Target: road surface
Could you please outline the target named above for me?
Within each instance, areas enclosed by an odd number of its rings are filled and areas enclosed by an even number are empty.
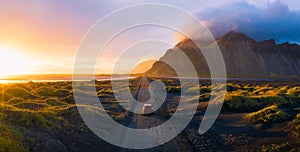
[[[128,122],[130,122],[128,126],[128,127],[141,129],[145,129],[154,127],[159,125],[167,121],[166,117],[162,115],[163,110],[159,109],[158,110],[153,113],[155,114],[149,115],[134,114],[130,112],[129,112],[127,116]],[[130,147],[133,149],[127,149],[123,148],[122,147],[120,151],[170,151],[174,152],[179,151],[193,151],[192,146],[188,139],[181,136],[182,137],[177,137],[166,143],[157,147],[141,150],[133,150],[136,143],[132,143],[134,144]],[[139,84],[138,82],[139,88],[135,94],[135,96],[139,102],[145,102],[150,99],[149,86],[150,83],[148,78],[146,77],[141,77]],[[151,136],[156,137],[162,138],[162,132],[165,130],[159,130],[159,131],[151,133],[150,132]],[[124,140],[130,140],[135,141],[135,139],[129,139],[131,138],[125,130],[124,135],[125,136]],[[137,107],[139,111],[143,107],[139,107],[134,104],[132,104],[130,108],[132,109]],[[139,143],[137,144],[141,144],[143,143]]]

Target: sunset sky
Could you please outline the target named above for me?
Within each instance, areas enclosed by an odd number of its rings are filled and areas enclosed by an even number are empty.
[[[254,38],[259,41],[267,39],[274,38],[278,44],[287,41],[291,43],[300,43],[300,2],[297,0],[274,1],[250,0],[245,1],[229,0],[219,0],[211,2],[210,0],[189,0],[191,1],[180,0],[176,1],[172,0],[155,0],[151,1],[143,0],[103,0],[99,1],[95,0],[38,0],[14,1],[0,0],[0,75],[19,74],[33,73],[42,74],[61,74],[72,73],[73,64],[80,42],[89,29],[95,22],[111,12],[120,8],[134,4],[140,4],[150,2],[167,4],[179,7],[197,16],[200,20],[204,22],[216,37],[220,36],[231,30],[236,30],[244,33]],[[120,51],[138,41],[145,39],[159,39],[168,42],[173,45],[179,40],[174,39],[174,31],[159,27],[152,27],[141,27],[127,31],[119,35],[112,43],[108,45],[103,56],[96,69],[97,73],[110,73]],[[152,55],[145,57],[145,60],[150,59],[157,59],[163,55],[167,48],[160,50],[150,50],[156,48],[150,48],[140,51],[153,51]]]

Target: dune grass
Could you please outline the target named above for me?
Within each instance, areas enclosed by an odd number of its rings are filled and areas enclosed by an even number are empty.
[[[258,104],[259,103],[255,100],[251,98],[246,96],[234,95],[226,95],[225,100],[226,105],[231,109],[236,109],[234,110],[241,109],[250,109],[256,107]]]
[[[100,96],[108,95],[112,95],[113,93],[112,89],[110,88],[108,88],[106,89],[103,88],[101,89],[96,93]]]
[[[35,91],[38,96],[42,97],[46,97],[53,96],[53,93],[55,89],[50,87],[43,87],[45,86],[39,88]]]
[[[56,97],[63,98],[68,96],[72,94],[71,93],[69,90],[65,89],[57,89],[53,91],[53,96]]]
[[[14,107],[21,109],[36,110],[42,110],[48,107],[48,106],[50,106],[45,103],[41,103],[37,102],[28,101],[26,102],[21,102],[14,104]]]
[[[15,98],[12,98],[6,102],[9,104],[15,104],[20,103],[26,101],[22,98],[14,97]]]
[[[299,97],[300,95],[300,87],[295,87],[288,89],[286,93],[287,94],[292,96]]]
[[[0,151],[5,152],[28,152],[29,150],[29,148],[24,145],[22,141],[22,135],[14,129],[10,127],[9,126],[2,123],[0,123]]]
[[[32,127],[44,127],[46,128],[59,127],[58,123],[59,124],[63,123],[63,119],[57,115],[56,115],[55,111],[51,110],[52,109],[39,108],[41,109],[19,107],[15,105],[5,105],[1,104],[0,107],[1,113],[5,114],[4,116],[0,117],[1,122],[4,122],[13,126],[15,125],[19,127],[31,128]],[[32,106],[32,103],[27,103],[23,102],[18,104],[26,105],[26,103],[28,107]],[[37,104],[39,103],[34,103]]]
[[[78,112],[78,107],[88,115],[100,117],[106,112],[112,116],[115,120],[122,120],[125,116],[117,110],[107,109],[106,111],[102,111],[97,107],[89,105],[75,105],[73,92],[89,98],[92,94],[87,90],[72,90],[72,83],[68,82],[46,83],[32,83],[20,84],[6,85],[3,91],[0,95],[5,100],[0,105],[0,151],[10,151],[6,148],[15,145],[13,151],[28,151],[27,147],[22,144],[22,134],[17,131],[21,130],[41,130],[45,131],[60,130],[70,126],[81,129],[84,124]],[[224,106],[226,106],[231,110],[246,110],[251,112],[244,117],[256,123],[263,123],[270,124],[287,120],[288,114],[279,108],[300,103],[300,91],[299,87],[282,86],[260,85],[241,84],[229,83],[226,87],[226,96]],[[196,106],[198,102],[205,102],[210,100],[212,87],[208,84],[199,85],[200,88],[194,86],[195,84],[191,82],[184,84],[184,91],[175,80],[164,80],[168,93],[173,93],[177,96],[182,90],[186,93],[201,93],[193,98],[189,101]],[[110,81],[95,82],[98,96],[113,96],[113,92],[110,87]],[[299,137],[300,131],[300,114],[298,114],[293,121],[291,134],[295,137]],[[137,90],[137,80],[131,80],[131,90]],[[94,85],[92,82],[84,83],[79,83],[74,85],[83,86],[89,86]],[[213,89],[222,89],[226,85],[218,85]],[[176,108],[169,108],[167,113],[173,113]],[[274,149],[274,147],[266,146],[265,149]],[[278,147],[285,147],[280,145],[274,145]],[[122,91],[121,87],[118,91]],[[115,100],[108,101],[115,102]],[[121,84],[125,83],[120,81]]]
[[[14,97],[17,97],[25,99],[35,99],[36,97],[28,91],[22,88],[7,88],[6,90],[5,88],[5,93],[10,95]]]
[[[45,100],[45,103],[49,105],[50,106],[60,106],[68,104],[60,101],[56,98],[49,98]]]
[[[275,122],[279,122],[287,119],[288,114],[283,111],[279,109],[277,105],[272,105],[270,106],[269,106],[256,112],[250,113],[245,116],[245,118],[253,121],[257,123],[263,123],[270,124]]]
[[[281,107],[287,107],[293,105],[300,104],[300,98],[299,93],[300,87],[291,87],[287,85],[275,85],[267,84],[269,85],[261,84],[263,85],[257,84],[246,84],[228,83],[226,86],[226,94],[224,102],[224,106],[232,110],[252,111],[256,111],[265,107],[273,105],[277,105]],[[199,92],[200,94],[199,98],[199,102],[208,101],[211,93],[212,87],[206,84],[200,85],[200,89],[194,86],[196,85],[189,82],[186,82],[184,85],[186,89],[182,90],[187,94],[191,93],[190,94]],[[179,86],[173,84],[167,87],[169,93],[175,93],[180,90],[175,88]],[[216,85],[212,89],[224,89],[225,85]]]
[[[272,144],[267,146],[263,145],[261,148],[261,151],[264,152],[282,152],[284,151],[295,152],[300,150],[296,148],[294,148],[289,144],[289,142],[284,142],[286,143],[278,144]]]
[[[181,87],[179,86],[167,86],[167,92],[172,93],[180,93],[181,91]]]
[[[225,104],[229,109],[233,109],[237,110],[238,109],[251,110],[251,109],[255,110],[272,105],[285,106],[296,105],[294,104],[300,103],[300,98],[298,93],[297,92],[299,88],[300,87],[294,87],[290,88],[290,87],[285,85],[283,86],[258,85],[254,86],[255,85],[247,85],[238,87],[231,84],[227,86],[226,98],[225,99]]]
[[[13,98],[15,98],[13,96],[4,92],[5,93],[1,93],[0,96],[1,103],[2,102],[4,102],[8,101]],[[2,101],[2,100],[3,100],[4,101]]]
[[[296,115],[292,121],[291,123],[290,121],[289,128],[285,131],[288,133],[292,136],[298,138],[300,137],[300,112],[298,107],[298,110],[296,109],[298,112],[298,114]]]

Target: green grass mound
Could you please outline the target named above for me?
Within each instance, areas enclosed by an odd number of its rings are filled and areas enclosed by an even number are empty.
[[[48,105],[44,103],[32,102],[22,102],[20,103],[14,104],[14,106],[20,109],[36,110],[43,110],[43,109],[48,107]]]
[[[65,86],[61,88],[66,89],[70,91],[73,89],[72,84],[68,84]]]
[[[205,101],[209,101],[211,96],[209,93],[204,93],[206,94],[202,94],[199,96],[199,100],[200,102]]]
[[[1,123],[0,124],[0,151],[3,152],[26,152],[30,150],[25,146],[23,145],[22,140],[22,136],[17,132],[8,126]]]
[[[99,95],[112,95],[113,93],[112,89],[101,89],[96,93]]]
[[[34,89],[31,85],[24,83],[25,84],[21,83],[19,84],[9,84],[8,83],[9,87],[15,88],[19,88],[29,91]]]
[[[86,90],[74,89],[73,92],[75,97],[80,98],[84,98],[88,99],[89,98],[94,98],[92,97],[97,96],[95,92]],[[74,97],[67,96],[71,99],[74,99]],[[63,99],[65,99],[64,97]]]
[[[9,104],[16,104],[26,101],[22,98],[15,97],[13,98],[12,98],[6,102]]]
[[[5,121],[10,124],[28,128],[36,127],[49,128],[49,129],[54,127],[56,128],[60,128],[60,126],[64,125],[64,120],[60,117],[56,116],[54,113],[48,112],[39,112],[27,110],[28,111],[22,110],[18,111],[11,111],[7,112],[7,115],[10,117],[7,117]]]
[[[226,86],[226,90],[229,92],[236,91],[240,89],[241,87],[237,85],[231,84],[227,84]]]
[[[77,109],[76,105],[71,105],[64,107],[58,107],[60,108],[56,109],[57,113],[57,115],[61,116],[67,119],[67,120],[71,120],[72,122],[72,120],[76,121],[78,120],[82,120]]]
[[[54,93],[53,94],[54,90],[55,89],[48,87],[41,87],[37,89],[36,92],[37,95],[40,96],[48,97],[53,95]]]
[[[66,103],[60,101],[55,98],[49,98],[45,100],[45,103],[51,106],[59,106],[66,105]]]
[[[269,106],[256,112],[250,113],[245,116],[246,119],[249,119],[257,123],[264,123],[268,124],[285,120],[287,119],[287,116],[288,114],[279,109],[277,105],[271,105],[273,106]]]
[[[298,97],[300,96],[300,87],[294,87],[292,88],[287,90],[286,94],[293,96]]]
[[[0,100],[1,102],[6,102],[13,98],[13,96],[9,94],[5,93],[0,93]],[[2,100],[3,100],[4,101],[2,101]]]
[[[17,97],[25,99],[34,99],[35,97],[35,96],[31,94],[31,93],[24,89],[20,88],[9,88],[5,90],[5,93],[10,95],[14,97]]]
[[[258,106],[258,105],[257,101],[253,99],[246,96],[240,96],[230,95],[226,95],[225,100],[225,106],[226,104],[228,108],[231,109],[237,110],[238,109],[246,109],[248,110]]]
[[[63,106],[59,107],[55,110],[58,116],[60,116],[66,119],[67,121],[74,122],[82,121],[82,118],[79,113],[78,110],[79,109],[81,110],[81,114],[85,114],[84,115],[89,117],[89,119],[96,119],[105,115],[105,111],[102,110],[96,107],[94,107],[86,105],[69,105],[67,106]]]
[[[181,91],[181,87],[179,86],[167,86],[167,92],[172,93],[180,93]]]
[[[256,86],[254,92],[253,90],[252,94],[257,95],[262,95],[267,94],[265,93],[271,90],[273,90],[273,88],[272,87],[264,86]]]
[[[75,103],[74,96],[72,95],[70,95],[61,99],[60,100],[69,104],[74,104]]]
[[[210,93],[211,92],[211,88],[206,86],[202,87],[201,87],[200,91],[203,93]]]
[[[71,95],[70,91],[66,89],[57,89],[53,92],[53,96],[61,98],[67,97],[67,96]]]
[[[289,104],[290,103],[286,100],[285,99],[284,97],[278,96],[267,96],[265,97],[261,97],[259,98],[259,102],[263,102],[267,104],[267,105],[271,105],[275,104],[273,105],[280,105],[278,106],[283,105]]]
[[[195,95],[200,93],[201,94],[210,93],[211,92],[211,88],[204,86],[201,87],[197,86],[193,86],[195,87],[190,87],[183,92],[189,94],[194,94]]]
[[[294,137],[298,137],[296,138],[300,137],[300,111],[295,117],[291,123],[290,121],[289,127],[286,131],[292,136]]]
[[[12,126],[24,127],[29,128],[35,127],[36,128],[40,127],[45,128],[51,128],[55,127],[57,128],[65,124],[65,122],[57,113],[56,109],[50,108],[46,108],[38,110],[33,110],[17,108],[15,105],[1,104],[0,105],[0,121],[6,124],[10,124]]]
[[[282,152],[286,151],[293,152],[299,151],[300,149],[296,148],[288,143],[287,141],[286,143],[278,144],[272,144],[268,146],[263,145],[261,149],[262,152]]]

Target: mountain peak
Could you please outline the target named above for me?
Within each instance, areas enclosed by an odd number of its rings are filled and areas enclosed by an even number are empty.
[[[273,39],[268,39],[270,40],[266,40],[258,43],[262,46],[263,45],[264,46],[271,47],[276,45],[275,40]]]
[[[245,41],[254,41],[254,40],[242,33],[234,31],[231,31],[229,32],[217,40],[220,41],[225,41],[223,40],[228,41],[242,41],[240,40]]]
[[[223,56],[226,68],[227,74],[234,77],[282,77],[289,77],[300,76],[300,45],[285,43],[276,45],[275,40],[273,39],[258,42],[239,32],[232,31],[217,39],[217,42]],[[181,71],[185,71],[186,67],[184,64],[183,58],[173,51],[167,51],[167,53],[157,62],[146,73],[153,76],[176,76],[176,72],[170,67],[163,61],[167,61],[173,65],[176,65]],[[191,40],[187,39],[177,44],[177,45],[189,58],[199,76],[209,76],[210,72],[205,58],[200,51]],[[187,70],[185,74],[189,74]]]
[[[215,40],[218,42],[223,42],[227,43],[227,42],[231,43],[235,41],[245,41],[256,42],[255,40],[249,37],[242,33],[235,31],[231,31],[221,37]],[[195,47],[195,43],[190,39],[185,39],[179,42],[174,46],[178,47],[188,46],[191,47]]]

